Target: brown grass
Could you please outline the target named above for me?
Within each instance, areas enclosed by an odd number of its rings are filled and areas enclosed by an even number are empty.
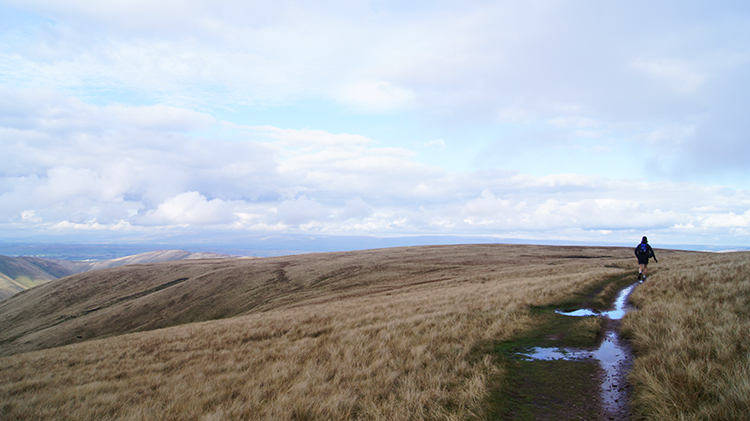
[[[631,299],[637,303],[639,311],[630,313],[623,322],[623,330],[633,338],[637,358],[630,377],[635,386],[634,404],[644,418],[650,420],[746,420],[750,418],[750,252],[694,255],[675,259],[652,276],[632,294]]]
[[[52,347],[98,338],[302,305],[336,301],[382,293],[393,293],[430,285],[439,287],[468,280],[480,281],[525,282],[526,278],[557,280],[561,275],[569,277],[566,287],[575,289],[589,282],[587,271],[599,271],[609,274],[622,272],[615,264],[630,260],[628,250],[618,249],[566,247],[470,245],[462,246],[401,248],[341,253],[326,253],[263,259],[248,259],[183,261],[145,265],[135,265],[85,273],[40,286],[0,302],[0,356]],[[543,289],[536,292],[535,300],[544,300],[549,293]]]
[[[503,379],[503,369],[490,352],[492,343],[509,339],[535,326],[528,306],[549,305],[623,271],[633,259],[631,249],[487,245],[411,248],[252,260],[228,267],[229,262],[195,262],[191,278],[201,282],[186,282],[70,320],[100,330],[103,321],[120,320],[134,308],[158,308],[151,313],[134,313],[145,321],[138,328],[173,324],[176,319],[159,308],[159,303],[190,294],[193,308],[206,308],[205,295],[213,298],[214,308],[245,314],[223,319],[123,335],[134,327],[106,330],[113,337],[0,358],[0,419],[96,419],[147,420],[275,419],[448,420],[489,418],[486,410],[489,391]],[[1,345],[12,352],[52,344],[37,339],[44,333],[60,338],[73,329],[64,323],[51,327],[27,322],[18,337]],[[146,267],[162,280],[181,278],[187,267],[184,262]],[[108,288],[101,298],[92,292],[70,305],[85,306],[119,299]],[[58,290],[28,291],[41,297],[64,293],[72,286],[61,283]],[[46,309],[40,316],[48,323],[60,314]],[[241,306],[248,295],[260,303],[249,308]],[[31,315],[29,298],[24,306],[9,307]],[[139,288],[147,290],[155,285],[144,276]],[[132,296],[133,289],[122,286],[120,296]],[[274,277],[266,280],[248,274],[258,273]],[[660,252],[660,259],[669,260],[670,253]],[[76,278],[79,288],[88,285]]]

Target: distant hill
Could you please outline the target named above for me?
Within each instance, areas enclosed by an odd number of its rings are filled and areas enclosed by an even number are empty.
[[[166,251],[154,251],[115,259],[93,262],[86,262],[30,257],[18,257],[0,256],[0,300],[11,296],[26,289],[60,278],[80,273],[126,265],[163,262],[179,260],[223,258],[230,258],[234,256],[211,253],[194,253],[178,250],[170,250]]]
[[[0,299],[6,298],[16,293],[35,286],[63,277],[89,270],[91,263],[47,259],[32,257],[16,257],[0,256]]]

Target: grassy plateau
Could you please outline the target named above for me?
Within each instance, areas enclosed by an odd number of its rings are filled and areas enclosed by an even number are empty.
[[[515,381],[509,378],[509,363],[497,349],[543,328],[549,321],[543,307],[588,298],[595,290],[607,295],[607,284],[631,275],[635,281],[635,259],[631,248],[565,247],[498,245],[414,247],[256,259],[195,260],[120,267],[71,276],[30,289],[0,302],[0,419],[239,420],[422,420],[504,419],[506,401],[497,397],[514,393]],[[750,253],[714,254],[656,250],[661,263],[652,267],[653,275],[632,295],[640,309],[622,321],[638,352],[634,372],[636,413],[647,420],[734,419],[750,402],[748,338],[750,315],[748,299]],[[597,323],[579,322],[584,340],[572,332],[569,338],[586,341],[596,336]]]

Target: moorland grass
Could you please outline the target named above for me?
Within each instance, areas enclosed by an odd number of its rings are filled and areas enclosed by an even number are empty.
[[[622,329],[632,340],[637,355],[630,379],[634,387],[633,406],[643,419],[659,421],[746,420],[750,418],[750,252],[720,254],[709,253],[677,257],[664,268],[655,273],[631,295],[631,301],[637,305],[638,311],[629,313],[623,321]]]
[[[631,249],[591,250],[564,248],[520,247],[516,255],[503,248],[458,246],[373,253],[367,259],[381,259],[364,269],[344,268],[351,276],[333,285],[338,268],[289,264],[279,282],[298,282],[305,299],[276,295],[259,311],[229,318],[127,334],[112,333],[112,337],[0,358],[0,419],[104,419],[131,420],[291,419],[430,420],[491,419],[489,397],[505,381],[506,369],[486,345],[512,340],[538,328],[540,319],[530,310],[559,302],[600,285],[601,281],[633,271]],[[689,253],[658,251],[660,261],[647,281],[630,296],[639,308],[623,319],[623,329],[632,339],[637,354],[631,378],[634,389],[633,407],[641,417],[650,420],[742,420],[750,411],[750,253]],[[127,303],[132,307],[141,302],[155,308],[161,300],[174,300],[168,293],[186,294],[188,281]],[[17,351],[17,341],[32,340],[34,336],[8,336],[0,346]],[[152,326],[161,326],[158,318],[170,316],[163,311],[152,314]],[[200,283],[190,288],[211,284],[207,274]],[[182,277],[170,272],[168,282]],[[588,252],[586,259],[574,258]],[[35,296],[32,289],[24,298]]]
[[[539,321],[529,309],[561,301],[626,271],[622,265],[632,259],[630,250],[520,246],[458,246],[441,248],[427,247],[363,254],[379,261],[362,270],[347,265],[347,272],[357,272],[346,280],[347,288],[342,283],[326,285],[339,269],[286,265],[286,280],[279,276],[277,282],[299,282],[304,301],[281,296],[285,304],[240,316],[116,336],[0,358],[0,419],[209,420],[213,419],[440,420],[487,419],[491,391],[504,381],[505,369],[492,351],[492,344],[509,340],[537,327]],[[171,291],[167,289],[137,300],[151,299],[149,306],[156,306],[153,296]],[[580,259],[575,256],[593,254],[601,257]],[[181,295],[187,281],[174,288]],[[367,279],[377,275],[377,282],[368,284]],[[311,260],[326,261],[325,254]]]

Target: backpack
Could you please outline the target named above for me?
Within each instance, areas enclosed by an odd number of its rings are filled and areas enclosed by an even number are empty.
[[[639,254],[644,255],[648,255],[648,246],[646,243],[642,243],[638,246],[638,250]]]

